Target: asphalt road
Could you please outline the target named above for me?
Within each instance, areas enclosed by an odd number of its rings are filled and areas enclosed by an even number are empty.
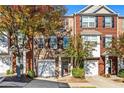
[[[7,81],[2,81],[0,84],[0,88],[70,88],[68,84],[66,83],[62,83],[53,81],[41,80],[32,80],[32,81],[27,83],[19,82],[9,81],[11,82]]]

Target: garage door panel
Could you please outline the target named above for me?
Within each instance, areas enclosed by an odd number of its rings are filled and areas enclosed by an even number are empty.
[[[98,75],[98,61],[94,60],[89,60],[85,62],[85,75],[88,76],[93,76]]]
[[[55,60],[43,60],[39,62],[38,65],[38,76],[43,77],[51,77],[55,76]]]
[[[0,73],[6,73],[7,70],[10,69],[10,65],[8,61],[9,61],[7,57],[6,60],[2,61],[4,60],[0,59]]]

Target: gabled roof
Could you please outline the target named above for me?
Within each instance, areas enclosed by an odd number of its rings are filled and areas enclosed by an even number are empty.
[[[117,13],[108,7],[104,5],[89,5],[87,6],[81,10],[76,13],[78,14],[117,14]]]

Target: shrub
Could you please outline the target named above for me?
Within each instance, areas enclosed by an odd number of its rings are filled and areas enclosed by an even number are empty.
[[[76,78],[84,78],[85,76],[84,69],[80,68],[73,68],[72,71],[72,75]]]
[[[118,73],[118,76],[124,78],[124,69],[120,69]]]
[[[9,70],[6,71],[6,73],[7,75],[12,74],[13,74],[13,71],[9,69]]]
[[[28,76],[33,79],[35,76],[35,72],[33,70],[29,70],[28,72]]]

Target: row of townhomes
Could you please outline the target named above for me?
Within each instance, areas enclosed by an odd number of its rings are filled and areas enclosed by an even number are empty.
[[[79,11],[75,13],[71,16],[64,16],[64,28],[65,30],[62,29],[60,33],[56,33],[56,36],[50,36],[47,41],[47,43],[45,38],[42,34],[38,34],[36,37],[30,38],[28,42],[30,42],[26,49],[23,50],[23,56],[21,57],[21,61],[24,67],[24,74],[25,72],[26,74],[29,69],[33,69],[36,73],[37,76],[42,77],[54,77],[56,72],[56,69],[58,69],[60,73],[59,74],[60,77],[63,76],[71,75],[71,69],[73,68],[73,64],[70,62],[70,58],[67,57],[63,55],[59,55],[67,46],[68,41],[69,43],[68,32],[71,31],[70,35],[75,36],[78,34],[80,34],[83,41],[94,42],[96,42],[96,45],[92,46],[95,48],[92,52],[93,57],[87,59],[84,64],[85,71],[85,75],[88,76],[93,76],[98,75],[109,74],[116,75],[119,70],[120,69],[124,67],[124,63],[123,59],[122,62],[118,62],[118,58],[115,56],[109,55],[106,50],[106,48],[110,47],[110,43],[108,42],[111,42],[113,38],[115,38],[119,37],[119,35],[123,33],[124,27],[124,17],[120,16],[114,11],[108,7],[107,6],[99,5],[97,6],[93,5],[89,5]],[[0,73],[6,73],[7,70],[11,68],[15,73],[16,71],[16,60],[17,60],[16,56],[12,53],[12,49],[8,50],[9,44],[10,43],[7,43],[12,41],[7,41],[8,39],[4,37],[1,36],[0,45]],[[47,45],[45,44],[49,44],[49,49],[45,47]],[[46,6],[44,7],[46,8],[42,7],[45,9],[50,9],[45,7],[48,7]]]

